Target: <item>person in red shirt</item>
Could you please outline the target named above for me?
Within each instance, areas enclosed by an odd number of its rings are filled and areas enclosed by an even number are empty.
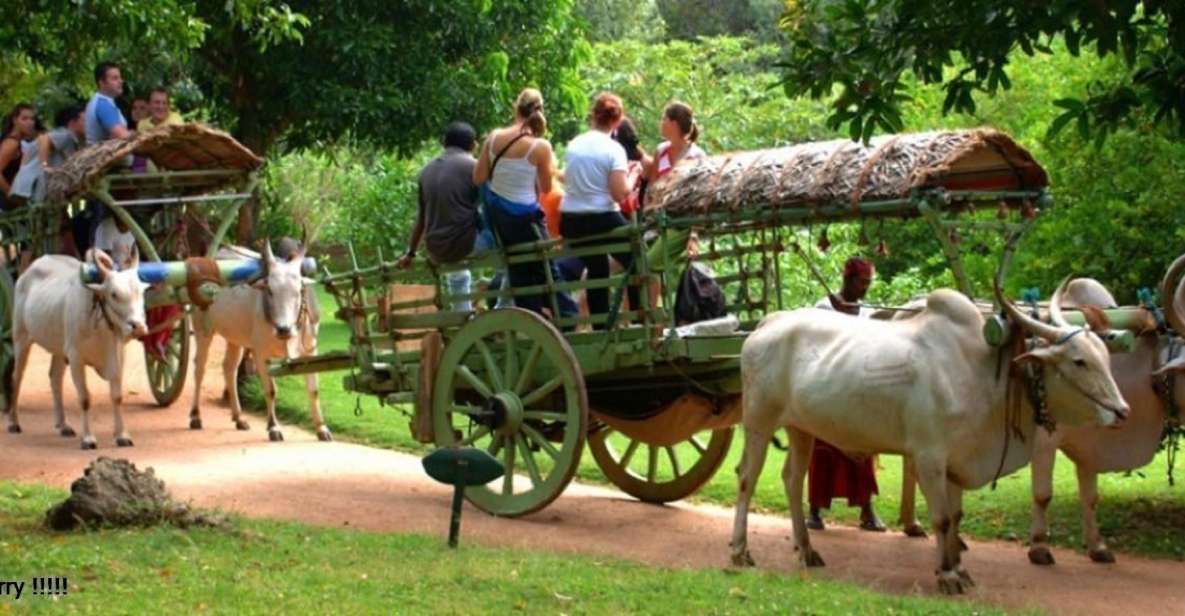
[[[816,437],[809,469],[809,491],[810,514],[806,522],[808,529],[821,530],[825,527],[819,510],[830,509],[833,499],[847,497],[849,506],[861,508],[860,529],[882,533],[886,528],[875,512],[872,505],[872,494],[879,494],[875,474],[875,461],[871,456],[858,460],[851,459],[836,447]],[[843,285],[838,295],[833,294],[819,301],[817,308],[834,310],[858,317],[867,317],[872,311],[861,307],[860,302],[864,297],[872,281],[874,270],[871,262],[858,256],[847,261],[844,268]]]

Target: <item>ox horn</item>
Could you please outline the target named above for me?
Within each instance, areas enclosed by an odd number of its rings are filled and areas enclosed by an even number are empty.
[[[270,264],[276,260],[272,251],[270,237],[265,239],[262,249],[262,272],[265,277],[270,273]]]
[[[1007,314],[1026,330],[1042,338],[1052,342],[1058,339],[1061,333],[1057,327],[1040,321],[1025,314],[1010,301],[1005,298],[1001,289],[999,277],[993,278],[993,290],[997,301]]]
[[[1062,299],[1067,288],[1073,277],[1068,275],[1059,285],[1053,296],[1049,305],[1049,313],[1051,322],[1058,327],[1072,327],[1065,319],[1062,309]]]
[[[1160,295],[1165,317],[1170,327],[1179,334],[1185,335],[1185,318],[1182,317],[1177,299],[1178,295],[1181,291],[1180,284],[1174,286],[1173,281],[1185,271],[1185,253],[1176,259],[1169,267],[1160,285]],[[1176,287],[1176,292],[1172,291]]]

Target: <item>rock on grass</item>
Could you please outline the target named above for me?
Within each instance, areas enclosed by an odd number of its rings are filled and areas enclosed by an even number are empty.
[[[129,460],[99,457],[86,468],[83,476],[72,483],[70,497],[46,511],[46,525],[53,530],[67,531],[82,527],[113,527],[146,526],[168,523],[179,527],[202,526],[222,527],[228,524],[224,516],[199,511],[173,499],[163,481],[156,478],[151,467],[141,472]]]

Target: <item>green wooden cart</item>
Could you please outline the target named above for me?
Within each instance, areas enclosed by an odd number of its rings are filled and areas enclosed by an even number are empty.
[[[650,188],[642,221],[597,238],[598,245],[550,240],[515,246],[467,262],[438,266],[422,261],[409,273],[387,262],[363,268],[352,254],[344,272],[325,269],[320,280],[339,303],[338,315],[352,327],[351,348],[274,365],[273,375],[347,369],[346,389],[376,396],[385,404],[413,404],[412,432],[422,443],[481,447],[502,460],[508,472],[494,483],[466,491],[471,503],[493,515],[516,516],[540,510],[560,495],[575,473],[586,445],[605,476],[624,491],[644,501],[667,502],[690,496],[713,476],[727,455],[741,413],[739,355],[746,336],[767,313],[786,308],[782,269],[803,263],[794,254],[814,224],[922,218],[932,227],[962,292],[973,295],[959,253],[958,233],[1002,232],[1016,239],[1049,203],[1046,174],[1025,150],[1001,132],[981,130],[888,136],[866,145],[841,140],[689,161]],[[514,264],[630,250],[636,259],[634,270],[601,280],[561,282],[547,275],[546,285],[508,290],[476,290],[464,298],[449,295],[442,275],[463,268],[486,271]],[[698,234],[697,260],[712,264],[736,321],[736,330],[713,333],[676,328],[671,308],[686,261],[687,237]],[[488,303],[493,297],[557,291],[579,292],[598,287],[612,290],[612,313],[561,318],[514,308],[459,312],[448,309],[458,298]],[[403,301],[389,291],[426,277],[436,282],[432,294]],[[639,307],[621,306],[627,282],[658,290],[656,302],[644,291]],[[553,298],[548,313],[559,315]]]
[[[240,206],[253,196],[257,172],[263,161],[225,133],[194,124],[167,127],[85,148],[71,157],[62,167],[49,173],[45,200],[0,213],[0,242],[5,248],[0,280],[0,408],[8,409],[13,357],[11,331],[14,284],[20,269],[19,251],[33,257],[60,252],[72,215],[78,215],[87,204],[101,204],[127,226],[136,241],[142,261],[141,278],[145,280],[146,270],[158,270],[160,284],[151,287],[146,297],[146,307],[191,304],[184,266],[151,268],[143,263],[202,257],[192,252],[190,238],[207,246],[206,257],[211,259],[237,216]],[[188,371],[189,345],[189,321],[182,312],[156,325],[150,334],[172,331],[163,355],[144,352],[151,390],[157,403],[166,407],[182,393]],[[145,172],[135,173],[126,168],[130,157],[142,157],[153,163]],[[206,299],[215,291],[208,286],[192,288]],[[219,275],[210,274],[216,286]]]

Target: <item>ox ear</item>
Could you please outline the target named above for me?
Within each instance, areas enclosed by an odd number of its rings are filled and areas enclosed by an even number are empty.
[[[1162,367],[1153,372],[1153,376],[1158,377],[1170,372],[1185,372],[1185,356],[1180,356],[1169,362]]]
[[[252,283],[252,287],[261,290],[267,290],[267,276],[261,276]]]
[[[1026,363],[1052,363],[1056,358],[1058,352],[1051,346],[1041,346],[1016,357],[1013,361],[1018,365]]]
[[[88,260],[95,264],[100,277],[99,282],[101,283],[107,280],[114,272],[114,263],[110,256],[102,250],[97,248],[92,248],[87,251]]]

